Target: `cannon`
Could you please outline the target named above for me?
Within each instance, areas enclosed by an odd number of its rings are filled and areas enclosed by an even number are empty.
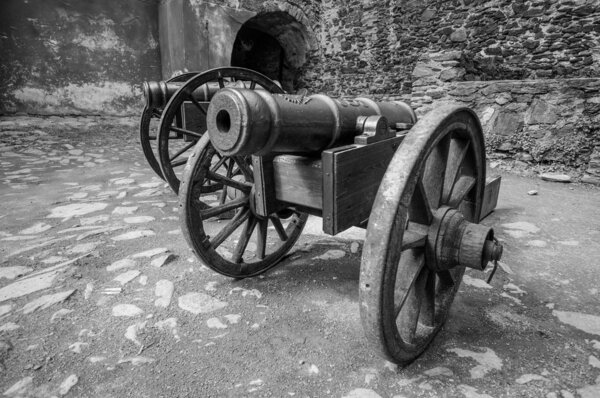
[[[495,207],[500,183],[499,177],[486,183],[484,139],[478,116],[468,108],[450,104],[438,107],[419,120],[408,104],[397,101],[376,102],[367,98],[337,99],[322,95],[298,95],[225,87],[212,96],[206,115],[208,134],[203,135],[194,147],[183,172],[179,194],[181,226],[185,238],[196,255],[204,264],[220,274],[235,278],[253,277],[270,269],[282,259],[298,239],[309,215],[322,216],[324,232],[334,235],[354,226],[367,229],[360,267],[359,290],[360,314],[367,339],[384,358],[402,365],[408,364],[423,352],[444,324],[466,268],[483,270],[502,256],[502,247],[495,238],[493,229],[478,222]],[[226,212],[234,214],[226,223],[213,221]]]
[[[206,130],[206,109],[211,98],[220,89],[226,87],[239,87],[255,90],[265,90],[276,93],[284,92],[278,83],[257,72],[243,68],[231,67],[224,67],[202,72],[190,72],[179,75],[165,81],[143,83],[143,91],[145,99],[145,105],[140,119],[139,132],[140,143],[147,162],[157,175],[168,183],[175,193],[178,192],[181,170],[185,164],[191,149]]]
[[[162,179],[164,179],[158,159],[157,137],[156,132],[158,125],[158,121],[161,117],[162,111],[168,100],[167,96],[163,95],[158,100],[159,94],[155,93],[157,86],[162,86],[161,83],[168,84],[172,87],[179,87],[189,79],[197,74],[192,72],[181,74],[163,82],[144,82],[142,85],[144,96],[144,108],[140,116],[139,131],[139,138],[142,151],[148,163],[154,172]]]

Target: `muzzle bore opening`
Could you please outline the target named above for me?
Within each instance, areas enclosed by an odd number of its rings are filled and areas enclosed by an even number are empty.
[[[229,113],[225,110],[221,110],[217,113],[216,118],[216,126],[220,133],[224,133],[225,134],[229,132],[231,128],[231,118]]]

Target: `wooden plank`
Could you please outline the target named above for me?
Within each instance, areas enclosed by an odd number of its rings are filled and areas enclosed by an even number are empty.
[[[275,189],[274,170],[272,157],[266,157],[256,156],[252,155],[252,160],[254,180],[255,199],[254,204],[256,213],[261,216],[267,216],[285,207],[282,203],[278,202],[276,196]]]
[[[369,218],[372,206],[381,181],[389,163],[399,145],[404,137],[400,136],[363,146],[352,146],[323,151],[323,188],[323,228],[326,233],[334,235],[354,226],[364,225],[365,221]]]
[[[193,103],[189,102],[184,102],[183,107],[182,118],[183,124],[183,128],[203,135],[207,128],[206,120],[206,116],[199,110],[196,107]],[[199,103],[207,109],[209,102],[201,102]]]
[[[496,208],[500,189],[501,181],[501,176],[491,177],[486,178],[486,181],[483,200],[480,220],[482,220],[490,214]]]
[[[323,180],[322,171],[322,160],[317,158],[291,155],[283,155],[274,157],[272,164],[273,166],[273,177],[275,196],[278,201],[286,202],[290,204],[297,204],[312,209],[321,210],[323,201],[322,192],[322,184]]]
[[[335,228],[334,217],[336,209],[336,204],[334,200],[335,184],[335,155],[338,153],[356,148],[355,144],[326,150],[322,154],[323,180],[323,231],[331,235],[335,235]]]

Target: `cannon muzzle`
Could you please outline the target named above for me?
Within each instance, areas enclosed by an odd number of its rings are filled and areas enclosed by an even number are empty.
[[[361,134],[360,121],[369,116],[384,116],[389,126],[414,124],[417,120],[414,111],[405,103],[397,101],[391,102],[377,102],[364,98],[349,100],[334,99],[322,94],[307,96],[280,94],[273,94],[263,91],[235,88],[224,88],[215,94],[210,103],[207,114],[207,125],[211,141],[217,150],[226,156],[243,155],[265,155],[269,153],[318,153],[328,148],[352,143],[355,136]]]
[[[144,81],[142,88],[144,95],[147,109],[156,109],[163,108],[171,97],[181,86],[180,84],[171,83],[167,83],[164,81]]]

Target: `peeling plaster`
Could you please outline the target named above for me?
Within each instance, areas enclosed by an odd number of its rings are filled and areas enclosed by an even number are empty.
[[[189,0],[190,5],[193,9],[198,19],[201,20],[203,15],[204,9],[204,0]]]
[[[108,4],[101,2],[66,2],[59,0],[49,0],[20,6],[15,3],[0,14],[0,41],[6,48],[0,81],[0,114],[23,113],[46,115],[77,115],[96,114],[119,116],[138,114],[142,106],[141,83],[145,80],[160,80],[160,61],[157,5],[152,2],[120,2]]]
[[[134,97],[141,98],[142,93],[139,87],[126,82],[106,82],[98,83],[70,84],[52,89],[45,89],[29,86],[22,87],[12,92],[13,97],[21,102],[28,108],[36,109],[38,113],[47,114],[70,114],[101,112],[105,114],[118,115],[136,113],[140,104],[135,104],[131,107],[124,106],[120,101]]]
[[[159,48],[159,44],[157,40],[154,37],[151,32],[148,32],[148,44],[149,48],[153,49],[157,49]]]
[[[123,43],[123,42],[112,29],[107,28],[103,31],[92,35],[81,34],[77,37],[74,38],[73,43],[77,44],[90,50],[114,50],[122,52],[131,52],[135,51]]]

